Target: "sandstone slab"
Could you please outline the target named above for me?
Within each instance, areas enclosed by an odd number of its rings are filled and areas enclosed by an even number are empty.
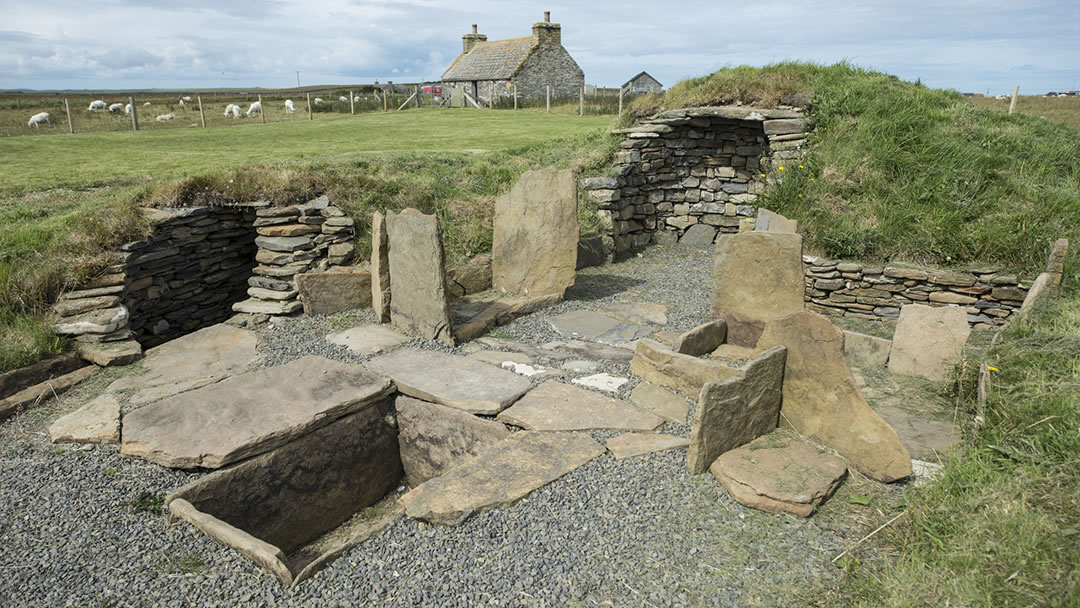
[[[260,341],[254,332],[220,324],[196,331],[148,350],[142,363],[144,374],[124,377],[113,382],[107,390],[114,393],[119,391],[134,390],[134,394],[127,399],[129,404],[138,405],[217,382],[227,377],[246,371],[261,358],[256,351]]]
[[[53,443],[73,443],[94,444],[117,443],[120,439],[120,402],[112,395],[107,393],[102,395],[76,410],[59,418],[49,427],[48,432]]]
[[[571,381],[574,384],[610,393],[617,393],[620,387],[629,382],[628,378],[619,377],[604,373],[599,373],[579,378],[576,378]]]
[[[659,303],[643,302],[616,302],[603,307],[600,312],[621,320],[640,325],[667,325],[667,306]]]
[[[962,436],[961,431],[950,422],[917,415],[892,406],[877,407],[875,411],[894,428],[902,443],[914,459],[938,461],[955,449]]]
[[[570,431],[604,429],[652,431],[661,427],[664,422],[660,417],[640,409],[630,403],[556,381],[549,380],[531,391],[497,416],[498,421],[531,430],[544,431]]]
[[[492,278],[491,259],[487,256],[477,256],[466,264],[452,268],[447,273],[448,288],[452,297],[461,297],[472,294],[483,292],[491,289]]]
[[[557,304],[562,300],[560,295],[533,296],[520,296],[489,291],[464,297],[456,300],[452,313],[455,340],[465,342],[478,337],[498,326],[507,324],[520,317]]]
[[[497,507],[511,505],[535,490],[585,464],[605,452],[604,447],[586,435],[573,433],[517,432],[486,451],[483,458],[477,458],[439,477],[432,479],[404,495],[401,500],[405,506],[406,514],[411,517],[442,525],[459,525],[474,513]]]
[[[495,415],[517,400],[532,387],[528,380],[512,372],[494,367],[482,362],[440,352],[410,348],[403,348],[375,358],[364,364],[372,371],[392,378],[400,392],[412,397],[441,404],[474,414]]]
[[[678,244],[685,247],[704,248],[712,245],[717,234],[717,229],[713,226],[702,224],[695,224],[688,227],[679,239]]]
[[[787,218],[779,214],[764,208],[759,208],[754,230],[760,232],[773,232],[798,233],[798,222]]]
[[[328,272],[308,273],[297,275],[295,280],[305,314],[332,314],[344,311],[370,307],[372,299],[371,274],[366,271],[361,272]]]
[[[440,476],[467,462],[511,434],[502,423],[483,419],[460,410],[399,395],[395,401],[397,413],[399,447],[403,466],[410,485],[417,486],[432,478]]]
[[[577,182],[573,170],[558,171],[548,168],[524,173],[508,194],[498,197],[495,204],[492,252],[492,285],[497,290],[514,294],[531,296],[556,295],[560,296],[575,282],[579,233],[577,210]]]
[[[895,331],[888,366],[889,371],[903,375],[924,377],[932,380],[943,381],[948,379],[955,364],[959,361],[970,332],[966,309],[962,307],[933,307],[917,304],[909,304],[902,307]]]
[[[721,318],[698,326],[679,335],[671,344],[671,350],[678,353],[693,356],[700,356],[710,353],[724,342],[726,335],[726,321]]]
[[[616,346],[642,338],[650,334],[651,330],[644,326],[620,320],[598,312],[586,310],[580,310],[563,313],[550,319],[549,322],[555,330],[567,338],[597,342],[612,346]]]
[[[94,343],[79,343],[78,352],[84,359],[102,367],[127,365],[136,361],[142,357],[143,353],[142,347],[136,340],[128,340]]]
[[[770,432],[777,428],[780,413],[785,356],[785,347],[777,346],[763,352],[751,360],[741,369],[743,375],[704,384],[698,399],[687,458],[688,472],[692,475],[703,474],[720,455]]]
[[[880,369],[885,368],[888,362],[892,344],[891,340],[845,330],[844,335],[843,352],[850,366]]]
[[[570,341],[555,341],[543,344],[543,350],[553,352],[562,353],[569,357],[580,357],[617,363],[623,363],[631,361],[634,353],[623,348],[614,347],[602,344],[577,340]]]
[[[86,366],[86,362],[76,355],[70,353],[47,359],[26,367],[13,370],[0,374],[0,398],[5,398],[25,389]]]
[[[228,378],[216,384],[186,392],[136,410],[125,416],[121,453],[175,468],[218,468],[270,450],[356,411],[385,404],[394,387],[389,381],[358,366],[339,363],[317,356],[307,356],[283,365]]]
[[[407,209],[400,214],[389,212],[386,218],[389,246],[390,287],[391,291],[390,314],[391,323],[406,334],[454,345],[449,305],[447,298],[444,266],[445,260],[438,219],[433,215],[425,215],[414,209]]]
[[[128,310],[125,306],[121,305],[116,307],[92,311],[64,318],[55,325],[54,330],[59,335],[71,335],[87,333],[94,334],[109,334],[127,325],[129,318]]]
[[[842,352],[843,333],[822,316],[811,311],[801,311],[768,323],[758,343],[757,351],[762,352],[777,345],[787,347],[783,384],[782,424],[788,424],[802,435],[812,438],[836,450],[855,467],[868,476],[883,482],[895,481],[911,474],[910,457],[893,428],[869,407],[859,390]]]
[[[331,343],[344,346],[353,352],[363,354],[378,354],[389,350],[411,339],[388,327],[376,324],[368,324],[355,327],[329,335],[325,338]]]
[[[54,311],[60,316],[67,317],[89,312],[94,310],[112,308],[118,306],[121,302],[121,297],[114,295],[74,299],[66,299],[62,298],[54,307]]]
[[[773,432],[743,446],[725,453],[711,465],[710,470],[735,501],[746,506],[769,512],[788,513],[803,517],[811,516],[816,508],[833,494],[846,476],[847,468],[842,459],[821,451],[816,447],[778,431]]]
[[[729,312],[713,316],[713,318],[726,320],[726,332],[725,343],[750,348],[755,348],[758,340],[765,327],[765,321]]]
[[[714,259],[711,316],[715,319],[721,318],[728,312],[754,319],[766,320],[784,316],[802,309],[804,300],[804,274],[802,258],[802,236],[792,233],[768,232],[749,232],[723,236],[718,240]]]
[[[1020,310],[1022,313],[1027,311],[1049,291],[1053,287],[1054,281],[1053,276],[1049,273],[1045,272],[1040,274],[1032,284],[1021,306]]]
[[[101,369],[96,366],[90,365],[55,377],[17,392],[0,401],[0,421],[5,420],[21,410],[64,393],[83,381],[96,374]]]
[[[310,249],[315,245],[312,239],[307,236],[259,236],[255,238],[255,243],[258,248],[281,252],[291,252]]]
[[[613,455],[616,460],[620,460],[649,453],[689,446],[689,440],[684,438],[661,434],[651,433],[625,433],[607,440],[606,447]]]
[[[277,315],[288,315],[302,310],[303,304],[299,301],[294,300],[284,301],[269,301],[256,298],[251,298],[232,304],[232,310],[239,313]]]
[[[1055,241],[1052,248],[1048,261],[1046,272],[1051,275],[1051,283],[1056,286],[1061,284],[1064,274],[1065,263],[1068,251],[1069,239],[1063,238]]]
[[[390,319],[390,299],[391,301],[389,262],[389,244],[387,236],[385,218],[381,212],[374,212],[373,216],[371,232],[372,243],[371,268],[372,307],[380,323],[388,323]]]
[[[648,382],[640,382],[633,390],[630,395],[630,401],[639,407],[655,414],[669,421],[685,425],[689,410],[689,404],[687,400],[661,387]]]
[[[687,396],[697,396],[705,383],[740,375],[740,371],[719,361],[699,358],[674,352],[657,342],[645,339],[638,342],[631,363],[631,372],[650,383],[667,387]]]

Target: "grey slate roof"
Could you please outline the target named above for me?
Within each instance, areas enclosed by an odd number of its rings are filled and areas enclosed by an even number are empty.
[[[478,43],[470,52],[460,55],[443,75],[442,81],[500,80],[512,77],[530,53],[536,41],[531,35],[527,37]]]

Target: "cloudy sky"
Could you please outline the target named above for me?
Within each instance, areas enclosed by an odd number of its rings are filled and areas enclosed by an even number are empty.
[[[1080,3],[1076,0],[921,0],[785,2],[673,1],[522,2],[514,0],[261,0],[257,2],[223,0],[0,0],[0,89],[53,89],[265,87],[294,87],[298,75],[303,85],[436,80],[461,50],[461,38],[474,22],[492,40],[529,35],[545,9],[562,25],[563,43],[582,67],[589,84],[617,86],[644,69],[666,85],[725,66],[760,65],[791,59],[828,63],[844,60],[937,87],[996,94],[1010,92],[1015,84],[1028,94],[1080,88]]]

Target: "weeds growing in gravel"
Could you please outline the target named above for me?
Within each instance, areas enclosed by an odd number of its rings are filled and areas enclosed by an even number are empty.
[[[162,515],[164,511],[164,496],[150,492],[143,491],[124,502],[126,506],[135,512],[146,512],[156,516]]]

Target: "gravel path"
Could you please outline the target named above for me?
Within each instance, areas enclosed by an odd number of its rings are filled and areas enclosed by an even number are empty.
[[[0,425],[0,606],[26,606],[683,606],[804,605],[817,591],[830,587],[841,574],[829,561],[853,541],[857,532],[829,513],[837,499],[811,520],[761,513],[735,504],[709,475],[687,476],[684,448],[617,462],[607,453],[509,508],[481,513],[455,529],[438,527],[403,518],[292,591],[232,550],[217,544],[183,522],[168,523],[165,518],[139,506],[139,495],[162,496],[198,476],[119,456],[116,446],[85,448],[51,445],[45,429],[52,420],[100,393],[122,370],[107,370],[73,392]],[[625,263],[583,271],[565,303],[499,329],[500,333],[536,345],[561,338],[544,319],[565,311],[598,308],[614,301],[658,302],[669,306],[667,330],[689,328],[704,320],[708,309],[710,253],[655,250]],[[356,363],[364,359],[322,340],[325,335],[372,319],[369,313],[290,319],[262,329],[266,365],[276,365],[308,353]],[[628,377],[628,365],[605,364],[601,371]],[[466,351],[417,340],[411,344],[459,352]],[[687,436],[688,426],[667,425],[666,432]],[[619,391],[624,398],[634,386],[633,381]]]

